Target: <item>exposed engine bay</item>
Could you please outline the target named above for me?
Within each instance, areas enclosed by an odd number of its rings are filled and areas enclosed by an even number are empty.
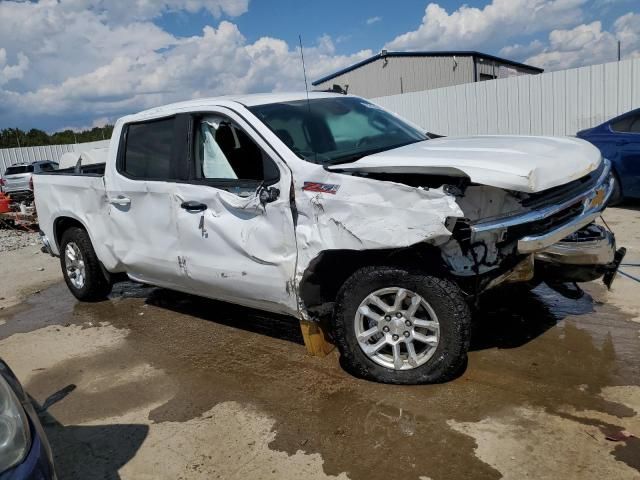
[[[583,177],[568,184],[541,192],[529,193],[482,185],[473,184],[466,178],[431,175],[370,173],[358,174],[368,178],[399,183],[426,190],[436,189],[453,196],[464,214],[464,218],[449,218],[446,226],[452,233],[450,239],[439,246],[441,257],[449,271],[468,292],[476,294],[503,283],[549,280],[556,282],[590,281],[605,275],[605,283],[611,284],[605,273],[616,269],[615,241],[611,233],[590,221],[583,223],[583,228],[565,238],[538,249],[522,244],[522,239],[537,238],[567,224],[571,224],[606,201],[606,186],[609,174],[607,162],[603,161],[600,167]]]

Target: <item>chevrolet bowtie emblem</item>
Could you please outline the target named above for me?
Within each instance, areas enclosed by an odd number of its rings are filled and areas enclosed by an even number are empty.
[[[595,208],[600,206],[604,204],[605,199],[606,195],[606,190],[604,187],[597,189],[594,196],[591,200],[590,206],[591,208]]]

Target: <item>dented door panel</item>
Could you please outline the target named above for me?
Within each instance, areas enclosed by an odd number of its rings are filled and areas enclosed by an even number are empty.
[[[256,193],[245,199],[229,192],[210,186],[182,184],[176,187],[176,204],[195,200],[206,205],[207,209],[201,212],[192,212],[182,209],[178,209],[177,218],[181,257],[181,273],[189,289],[198,294],[277,312],[297,314],[297,297],[291,285],[295,270],[296,248],[293,221],[287,195],[281,195],[279,199],[266,205],[261,204]]]

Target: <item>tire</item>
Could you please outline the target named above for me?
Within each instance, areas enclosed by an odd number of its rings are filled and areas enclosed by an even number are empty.
[[[613,183],[613,190],[608,203],[608,206],[615,206],[620,204],[623,200],[623,196],[620,181],[617,174],[615,172],[613,175],[614,182]]]
[[[60,244],[60,260],[62,271],[66,284],[73,295],[79,300],[87,302],[93,302],[103,300],[108,296],[112,289],[112,285],[108,275],[104,272],[92,246],[88,233],[83,229],[76,227],[71,227],[63,233]],[[68,248],[72,251],[74,255],[68,254]],[[72,260],[75,255],[76,261]]]
[[[471,315],[469,307],[460,289],[451,281],[400,267],[379,266],[363,268],[355,272],[341,287],[336,300],[333,319],[333,329],[334,339],[339,349],[343,366],[356,376],[383,383],[398,384],[420,384],[445,382],[458,376],[466,365],[471,333]],[[405,290],[406,296],[399,308],[389,310],[387,315],[380,315],[383,310],[372,300],[376,297],[383,300],[383,304],[389,306],[401,296],[400,290]],[[363,348],[374,350],[381,342],[385,345],[373,356],[366,353]],[[358,334],[363,338],[374,329],[379,330],[364,343],[358,340]],[[419,309],[412,315],[410,310],[414,299]],[[438,323],[437,330],[419,325]],[[422,343],[417,336],[419,332],[422,339],[431,339],[431,343]],[[410,358],[410,347],[413,351],[412,362]],[[395,363],[398,355],[402,362]],[[377,321],[369,315],[379,316]]]

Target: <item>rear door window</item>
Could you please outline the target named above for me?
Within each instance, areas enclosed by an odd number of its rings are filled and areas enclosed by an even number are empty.
[[[173,179],[171,161],[174,142],[174,132],[175,118],[165,119],[141,123],[132,124],[127,127],[125,149],[121,167],[121,171],[128,176],[136,179],[161,180]]]
[[[5,175],[12,175],[29,173],[33,173],[34,169],[33,165],[21,165],[17,166],[12,166],[7,168],[5,172]]]

